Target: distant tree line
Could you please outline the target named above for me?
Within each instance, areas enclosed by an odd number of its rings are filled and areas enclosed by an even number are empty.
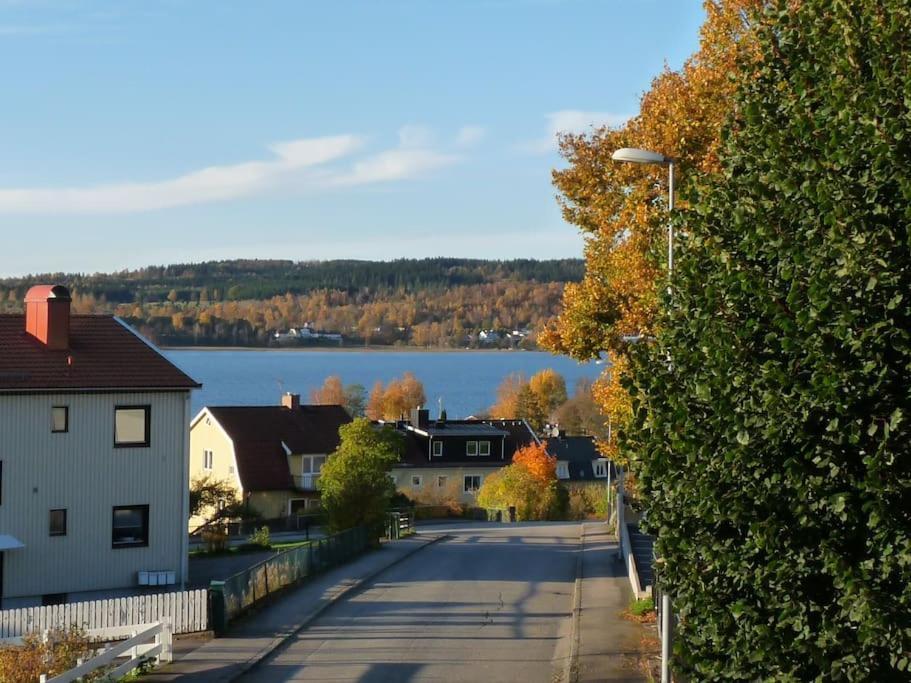
[[[75,313],[112,313],[120,316],[155,342],[168,345],[267,345],[275,332],[309,323],[316,329],[342,334],[348,344],[402,344],[429,347],[457,347],[477,344],[480,330],[529,330],[528,336],[510,339],[502,335],[495,345],[534,347],[537,331],[557,312],[565,284],[582,278],[581,260],[536,261],[532,260],[492,261],[442,258],[386,262],[340,261],[297,263],[290,261],[232,261],[153,267],[116,273],[91,275],[52,273],[0,280],[0,312],[20,311],[26,289],[39,282],[63,283],[71,289]]]

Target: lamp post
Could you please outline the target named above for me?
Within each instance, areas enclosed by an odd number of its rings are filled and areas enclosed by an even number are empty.
[[[622,148],[613,153],[612,160],[625,163],[663,165],[668,167],[668,210],[671,214],[674,209],[674,160],[658,152],[633,148]],[[667,592],[662,591],[661,598],[661,643],[662,647],[661,676],[661,683],[670,683],[671,679],[669,663],[670,658],[672,631],[672,621],[671,600]],[[668,220],[668,293],[670,296],[673,273],[674,242],[673,220]],[[634,340],[639,340],[638,334]]]
[[[668,167],[668,211],[673,213],[674,207],[674,159],[657,152],[633,148],[623,148],[613,152],[612,159],[619,162],[649,165],[663,165]],[[671,281],[673,270],[673,244],[674,240],[673,223],[669,221],[668,228],[668,280]]]

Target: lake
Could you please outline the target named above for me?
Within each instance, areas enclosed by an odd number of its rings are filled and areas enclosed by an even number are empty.
[[[329,375],[340,375],[344,384],[362,384],[369,391],[377,380],[386,383],[410,370],[423,382],[431,415],[436,417],[439,398],[450,418],[464,417],[489,408],[495,401],[497,387],[508,374],[518,372],[529,376],[542,369],[551,368],[563,375],[570,394],[579,378],[595,379],[603,366],[593,363],[583,363],[544,352],[518,351],[477,351],[455,352],[403,351],[196,350],[168,349],[164,354],[204,387],[192,394],[192,411],[194,415],[203,405],[262,405],[279,403],[280,393],[287,391],[301,394],[302,402],[307,402],[311,391],[319,387]]]

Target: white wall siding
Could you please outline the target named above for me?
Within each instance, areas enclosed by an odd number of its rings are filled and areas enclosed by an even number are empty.
[[[3,595],[10,597],[134,587],[138,570],[173,570],[179,583],[185,579],[188,392],[111,393],[16,395],[0,395],[0,459],[2,463],[2,500],[0,504],[0,533],[15,535],[26,548],[4,552]],[[112,508],[118,505],[149,505],[149,547],[112,549]],[[114,448],[114,405],[151,405],[150,447]],[[60,537],[49,537],[49,509],[67,509],[67,535]],[[51,406],[69,406],[69,432],[51,433]]]

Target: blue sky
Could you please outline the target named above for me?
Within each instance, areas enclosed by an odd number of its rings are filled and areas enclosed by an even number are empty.
[[[696,48],[703,15],[700,0],[373,0],[358,2],[185,0],[0,0],[0,276],[53,271],[95,272],[154,264],[240,257],[309,259],[468,256],[489,258],[581,256],[582,238],[560,218],[549,171],[561,163],[552,140],[557,129],[582,130],[596,122],[617,123],[636,111],[638,98],[665,63],[676,69]]]

